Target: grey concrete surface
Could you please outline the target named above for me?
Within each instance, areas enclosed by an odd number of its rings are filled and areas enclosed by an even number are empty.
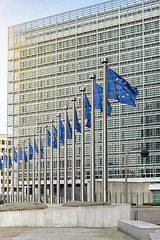
[[[149,233],[150,239],[153,240],[159,240],[160,238],[160,232],[155,232],[157,233]]]
[[[0,228],[0,240],[13,240],[13,238],[21,233],[26,231],[30,231],[32,229],[28,228]]]
[[[158,230],[160,230],[160,226],[146,222],[142,221],[135,221],[131,220],[129,221],[119,220],[118,223],[118,229],[127,234],[133,237],[138,240],[150,240],[149,232],[150,233],[154,233]]]
[[[116,204],[99,206],[69,207],[63,207],[57,203],[58,206],[50,206],[46,209],[21,210],[19,211],[8,211],[0,212],[0,227],[31,227],[35,228],[40,227],[52,228],[59,227],[64,227],[68,228],[73,227],[83,227],[81,228],[90,227],[92,228],[97,227],[111,227],[109,228],[117,227],[117,220],[129,220],[131,216],[131,208],[129,204]]]
[[[121,232],[115,229],[103,228],[97,229],[89,228],[91,229],[83,228],[38,228],[40,229],[35,229],[28,231],[22,233],[15,237],[14,240],[132,240],[135,238],[132,238],[124,233]]]

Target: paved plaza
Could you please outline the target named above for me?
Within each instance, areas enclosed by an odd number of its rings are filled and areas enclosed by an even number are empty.
[[[36,228],[32,229],[28,228],[0,228],[0,232],[1,232],[0,236],[0,240],[52,240],[102,240],[133,240],[133,238],[115,229],[105,228],[98,229],[94,228],[64,228]]]

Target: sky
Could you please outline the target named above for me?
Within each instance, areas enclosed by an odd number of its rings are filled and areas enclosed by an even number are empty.
[[[19,24],[37,19],[72,10],[103,2],[106,0],[79,0],[81,1],[75,0],[36,0],[0,0],[0,133],[7,133],[7,75],[8,43],[8,27],[17,24]]]

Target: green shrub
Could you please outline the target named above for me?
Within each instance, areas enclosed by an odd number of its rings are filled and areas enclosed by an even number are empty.
[[[2,200],[0,200],[0,204],[4,204],[4,201]]]
[[[160,206],[160,203],[143,203],[144,206]]]

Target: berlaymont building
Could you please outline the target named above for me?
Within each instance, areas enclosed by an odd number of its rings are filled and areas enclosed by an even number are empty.
[[[104,57],[108,57],[108,66],[129,82],[131,86],[139,89],[135,107],[120,103],[114,100],[109,100],[112,106],[112,112],[108,119],[108,165],[109,193],[115,193],[114,199],[120,198],[124,191],[125,165],[125,153],[133,148],[147,147],[150,155],[146,158],[142,158],[137,150],[128,154],[128,171],[129,193],[139,193],[149,194],[150,198],[160,191],[160,0],[128,0],[124,1],[118,0],[111,0],[103,3],[51,16],[9,27],[8,34],[8,135],[13,135],[12,140],[16,148],[24,139],[31,138],[35,133],[38,142],[38,131],[41,130],[43,144],[44,142],[45,125],[49,125],[50,121],[54,120],[55,127],[57,127],[57,113],[61,113],[61,119],[64,123],[64,107],[68,105],[68,115],[72,125],[72,98],[76,96],[76,105],[79,122],[81,123],[81,95],[80,88],[85,87],[87,96],[91,101],[91,84],[90,75],[94,73],[98,84],[102,85],[103,77],[103,66],[101,61]],[[97,198],[101,191],[102,167],[102,114],[99,110],[95,110],[95,167],[96,189]],[[86,187],[90,180],[90,151],[91,134],[90,129],[85,128],[85,165]],[[81,134],[76,131],[76,169],[77,187],[79,186],[80,180],[81,145]],[[69,147],[68,152],[68,174],[71,181],[72,155],[72,143],[68,140]],[[64,159],[64,148],[61,144],[61,163],[60,170],[62,187],[63,189]],[[54,180],[56,183],[56,160],[57,152],[54,148]],[[49,181],[49,158],[47,162],[48,171],[47,175]],[[43,176],[43,158],[42,160],[42,180]],[[29,167],[32,169],[32,159]],[[159,201],[158,194],[155,201]],[[38,163],[35,168],[38,172]],[[50,152],[48,148],[48,157]]]

